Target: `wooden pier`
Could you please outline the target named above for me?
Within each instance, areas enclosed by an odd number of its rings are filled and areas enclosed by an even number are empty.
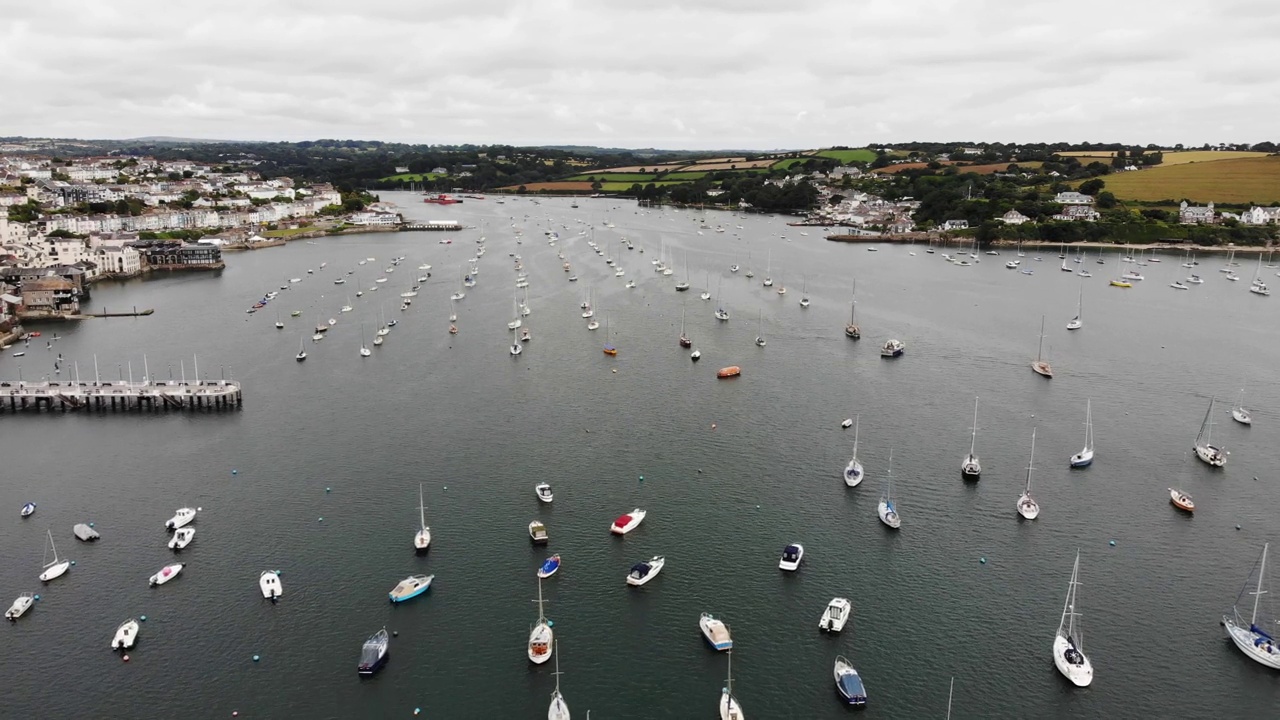
[[[28,381],[0,382],[0,411],[52,411],[99,410],[103,411],[222,410],[240,409],[242,403],[241,386],[237,381],[219,380],[187,382],[72,382]]]
[[[140,311],[134,306],[132,311],[114,312],[109,312],[104,305],[102,312],[98,313],[90,312],[85,312],[81,314],[90,317],[106,318],[117,317],[134,317],[149,316],[154,313],[154,308],[147,308]]]

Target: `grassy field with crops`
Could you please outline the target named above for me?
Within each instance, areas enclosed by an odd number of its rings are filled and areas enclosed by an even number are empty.
[[[379,178],[379,182],[421,182],[425,180],[434,180],[441,177],[445,177],[445,174],[433,173],[405,173]]]
[[[1140,171],[1114,174],[1105,177],[1106,189],[1122,200],[1152,201],[1188,199],[1195,203],[1263,203],[1280,202],[1280,156],[1256,156],[1200,162],[1167,164]]]
[[[876,153],[869,149],[861,148],[863,149],[839,150],[822,150],[815,153],[816,157],[830,158],[838,160],[842,163],[859,162],[870,162],[876,159]]]

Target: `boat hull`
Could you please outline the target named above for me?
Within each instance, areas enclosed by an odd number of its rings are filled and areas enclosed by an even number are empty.
[[[62,561],[48,568],[38,576],[42,582],[49,582],[65,574],[69,569],[70,565],[70,561]]]
[[[1213,467],[1224,467],[1226,459],[1226,453],[1219,448],[1209,445],[1196,445],[1194,448],[1196,456],[1205,463]]]
[[[846,486],[851,487],[856,487],[861,483],[865,476],[864,470],[860,463],[853,461],[844,469],[843,475]]]
[[[131,649],[136,642],[139,626],[136,621],[130,620],[125,623],[117,629],[111,644],[112,649]]]
[[[1074,454],[1070,460],[1070,466],[1073,468],[1083,468],[1091,465],[1094,458],[1094,454],[1092,449],[1083,449],[1080,453]]]
[[[1263,665],[1275,669],[1280,669],[1280,648],[1277,648],[1274,641],[1269,641],[1255,633],[1251,629],[1237,625],[1234,619],[1224,616],[1223,623],[1226,628],[1228,635],[1235,644],[1246,656]]]
[[[745,720],[745,715],[739,702],[725,688],[722,692],[719,708],[719,713],[721,720]]]
[[[268,571],[260,575],[260,590],[264,598],[268,599],[275,600],[282,596],[283,592],[282,585],[278,576],[276,573]]]
[[[1059,672],[1077,687],[1086,687],[1090,685],[1093,679],[1093,669],[1086,655],[1074,649],[1072,645],[1062,634],[1058,634],[1055,638],[1053,645],[1054,661]],[[1078,659],[1074,663],[1067,659],[1070,653]]]

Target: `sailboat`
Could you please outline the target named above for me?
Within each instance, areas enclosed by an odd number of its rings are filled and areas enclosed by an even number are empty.
[[[976,454],[976,438],[978,403],[978,398],[975,396],[975,407],[971,438],[971,449],[962,464],[961,470],[963,477],[967,480],[979,480],[981,473],[981,466],[979,458]]]
[[[420,482],[420,529],[415,533],[414,540],[414,547],[417,552],[424,552],[428,550],[431,540],[431,534],[430,529],[425,522],[425,507],[423,497],[423,486]]]
[[[50,530],[47,530],[48,546],[45,550],[45,557],[46,559],[51,548],[54,556],[52,561],[43,563],[43,572],[39,575],[39,579],[43,582],[48,582],[65,574],[68,570],[70,566],[70,561],[66,560],[59,561],[50,528]]]
[[[363,357],[367,357],[371,355],[371,351],[365,343],[364,326],[362,322],[361,326],[361,330],[362,340],[360,350],[360,355]]]
[[[350,303],[350,296],[347,296],[347,300],[345,304],[340,308],[340,313],[344,313],[351,312],[353,309]]]
[[[1258,619],[1259,601],[1266,592],[1263,588],[1263,577],[1265,573],[1269,542],[1263,548],[1258,571],[1258,578],[1255,590],[1249,593],[1254,596],[1253,609],[1247,625],[1241,616],[1239,608],[1240,597],[1246,592],[1243,588],[1237,599],[1231,616],[1224,616],[1222,621],[1230,638],[1244,654],[1259,663],[1271,668],[1280,669],[1280,648],[1270,631],[1263,628],[1276,625],[1275,621],[1259,624]]]
[[[807,309],[810,305],[810,301],[807,295],[807,276],[802,278],[802,296],[800,302],[800,306]]]
[[[1060,623],[1053,644],[1053,652],[1054,662],[1058,670],[1077,687],[1086,687],[1091,684],[1093,677],[1093,668],[1082,648],[1082,632],[1078,624],[1080,614],[1076,610],[1078,596],[1079,550],[1077,553]]]
[[[529,303],[527,287],[525,289],[523,301],[519,308],[521,317],[522,316],[528,317],[531,313],[531,308]]]
[[[860,423],[860,415],[855,417],[855,442],[853,454],[843,473],[845,483],[849,487],[855,487],[863,481],[864,477],[864,470],[858,458],[858,439]]]
[[[1083,283],[1081,283],[1079,293],[1077,313],[1076,316],[1065,326],[1069,330],[1076,330],[1082,328],[1082,303]]]
[[[766,342],[762,334],[762,309],[758,316],[758,334],[755,340],[755,344],[759,347],[765,347]]]
[[[691,347],[691,341],[687,336],[685,330],[685,309],[682,307],[681,329],[679,339],[679,343],[680,347],[685,348]]]
[[[1086,430],[1084,447],[1080,452],[1072,456],[1070,460],[1070,466],[1073,468],[1082,468],[1091,465],[1094,455],[1094,439],[1091,415],[1091,399],[1087,400],[1086,413]]]
[[[1036,430],[1033,427],[1030,456],[1026,476],[1026,481],[1024,491],[1020,496],[1017,503],[1017,511],[1025,519],[1032,520],[1038,517],[1040,509],[1037,503],[1031,495],[1031,479],[1033,467],[1034,451]]]
[[[548,720],[570,720],[570,713],[566,702],[560,691],[560,675],[562,675],[558,668],[558,653],[556,654],[556,671],[553,673],[556,678],[556,686],[551,696],[551,702],[548,711]]]
[[[513,357],[521,354],[523,350],[518,338],[516,328],[512,327],[512,342],[509,351]]]
[[[1213,445],[1211,440],[1212,414],[1217,396],[1211,398],[1210,404],[1195,442],[1194,449],[1197,457],[1206,463],[1214,467],[1224,467],[1227,457],[1227,452]]]
[[[295,357],[296,361],[301,362],[306,360],[307,354],[305,350],[303,344],[306,336],[300,336],[300,347],[298,352]]]
[[[745,720],[745,715],[739,702],[732,694],[732,678],[731,674],[732,650],[728,650],[728,669],[726,681],[726,685],[722,690],[719,706],[719,713],[721,720]]]
[[[529,635],[527,655],[530,661],[536,664],[542,664],[551,659],[553,638],[553,631],[543,612],[543,602],[541,584],[542,579],[538,578],[538,618],[531,630]]]
[[[721,277],[718,286],[717,297],[721,298],[715,314],[716,318],[721,321],[728,321],[730,317],[729,312],[722,306],[724,305],[722,291],[723,278]]]
[[[580,307],[584,310],[581,316],[585,319],[593,318],[594,314],[591,303],[591,288],[588,286],[588,298]]]
[[[282,329],[286,326],[284,324],[280,318],[279,309],[277,308],[276,314],[276,318],[275,327],[278,329]]]
[[[752,266],[751,259],[752,261],[752,256],[750,247],[750,243],[748,243],[748,260],[746,272],[744,273],[745,277],[749,279],[754,277],[754,274],[751,268]]]
[[[855,323],[856,303],[856,283],[854,283],[851,298],[851,312],[850,321],[846,326],[845,331],[845,335],[850,338],[855,340],[860,339],[860,327]]]
[[[780,295],[785,295],[787,291],[785,285],[785,283],[782,279],[781,272],[777,290],[775,291]]]
[[[705,285],[706,289],[700,294],[700,299],[703,301],[708,301],[712,298],[709,288],[709,270],[706,275],[706,281]]]
[[[676,291],[681,292],[689,290],[690,288],[689,276],[687,258],[687,250],[685,256],[685,263],[686,276],[684,280],[677,283],[675,287]]]
[[[610,356],[616,356],[618,352],[616,348],[611,341],[611,329],[610,322],[611,316],[606,313],[606,341],[603,347],[603,353]]]
[[[892,480],[892,448],[889,457],[889,462],[887,478],[887,487],[878,504],[877,510],[880,521],[890,528],[897,529],[900,527],[900,519],[895,506],[891,498]]]
[[[388,335],[390,332],[390,328],[385,319],[384,307],[381,304],[379,314],[380,324],[378,329],[375,333],[375,337],[382,337]]]
[[[1036,360],[1031,365],[1034,372],[1046,378],[1053,378],[1053,373],[1051,365],[1046,361],[1042,359],[1042,355],[1044,334],[1044,317],[1042,314],[1042,325],[1039,346]]]
[[[1234,420],[1245,425],[1251,425],[1252,421],[1250,413],[1243,406],[1244,389],[1240,390],[1240,397],[1238,402],[1231,410],[1231,414]]]
[[[770,287],[773,285],[773,281],[770,275],[771,263],[771,249],[768,253],[767,260],[766,276],[763,282],[763,287]]]

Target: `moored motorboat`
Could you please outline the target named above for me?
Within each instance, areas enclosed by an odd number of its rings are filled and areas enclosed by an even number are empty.
[[[728,626],[708,613],[702,613],[699,620],[699,627],[706,640],[715,650],[720,651],[730,650],[733,646],[731,635]]]
[[[610,530],[612,534],[625,535],[634,529],[645,519],[647,512],[638,508],[629,513],[619,516],[613,523]]]
[[[798,570],[804,555],[804,547],[797,543],[787,544],[779,561],[779,569],[792,572]]]
[[[529,523],[528,530],[531,541],[535,544],[545,544],[549,541],[549,536],[545,526],[541,521],[534,520]]]
[[[388,634],[385,627],[368,638],[362,645],[361,655],[358,666],[358,675],[372,676],[386,664],[388,657],[388,647],[389,643]]]
[[[862,681],[857,671],[847,659],[838,655],[835,661],[833,673],[837,691],[844,700],[846,704],[854,706],[863,706],[867,704],[867,694]]]
[[[165,525],[166,529],[175,530],[183,527],[191,522],[195,519],[197,513],[197,509],[188,507],[184,507],[177,510],[172,518],[166,521]]]
[[[193,540],[196,529],[189,527],[185,527],[177,530],[168,542],[168,548],[176,551],[184,549]]]
[[[1193,514],[1195,509],[1195,504],[1191,496],[1177,489],[1169,488],[1170,502],[1179,509]]]
[[[156,586],[164,584],[176,577],[181,572],[184,567],[185,563],[175,563],[165,566],[158,571],[149,578],[149,585]]]
[[[389,593],[389,599],[391,603],[401,603],[425,593],[430,587],[435,575],[422,575],[418,574],[409,576],[399,582]]]
[[[267,599],[276,600],[283,596],[283,591],[282,584],[277,571],[267,570],[260,573],[259,584],[262,595]]]
[[[20,517],[27,518],[33,515],[36,509],[36,504],[32,502],[27,502],[22,507],[20,511]]]
[[[881,348],[881,357],[893,358],[900,357],[905,352],[905,345],[900,340],[894,339],[888,339]]]
[[[140,626],[136,619],[130,618],[121,624],[117,629],[113,637],[111,645],[111,649],[131,649],[135,644]]]
[[[31,608],[34,603],[34,594],[29,592],[21,593],[5,613],[5,618],[11,621],[15,621]]]
[[[535,485],[535,493],[540,501],[546,503],[551,503],[553,500],[553,494],[551,486],[547,482],[542,482]]]
[[[824,610],[819,622],[819,629],[830,632],[841,632],[851,615],[852,607],[851,603],[847,598],[837,597],[832,599]]]
[[[555,574],[558,570],[561,564],[560,555],[556,554],[546,559],[537,572],[538,578],[547,578]]]
[[[654,556],[650,560],[638,563],[632,566],[626,578],[626,584],[633,586],[642,586],[651,580],[659,574],[665,565],[665,558],[662,556]]]

